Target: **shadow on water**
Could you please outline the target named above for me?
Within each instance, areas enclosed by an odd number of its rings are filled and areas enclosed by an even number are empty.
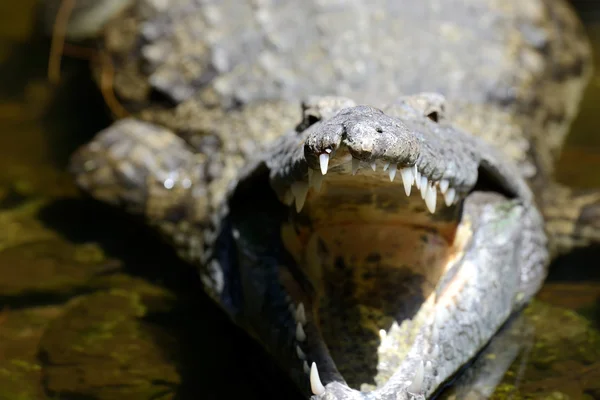
[[[176,348],[169,344],[160,345],[161,335],[157,335],[157,340],[167,359],[173,360],[180,368],[181,379],[177,399],[207,398],[224,399],[242,396],[246,399],[283,397],[292,400],[300,397],[286,377],[278,370],[258,345],[228,320],[220,309],[202,292],[200,280],[192,267],[178,260],[173,250],[151,233],[138,221],[93,200],[87,199],[64,199],[55,201],[40,211],[39,217],[42,222],[74,243],[98,242],[109,256],[122,261],[124,272],[167,288],[177,296],[172,308],[163,312],[150,313],[143,318],[147,323],[165,328],[175,339]]]

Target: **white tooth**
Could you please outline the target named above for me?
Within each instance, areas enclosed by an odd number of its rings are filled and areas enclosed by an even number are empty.
[[[440,189],[441,193],[445,194],[448,189],[449,185],[449,181],[445,179],[442,179],[439,184]]]
[[[310,373],[310,369],[306,360],[305,362],[304,360],[303,365],[303,369],[306,374],[309,374]]]
[[[301,346],[296,345],[296,349],[297,355],[299,359],[304,360],[306,359],[306,355],[305,354],[300,347]]]
[[[408,386],[407,391],[412,394],[416,394],[421,393],[424,376],[424,365],[422,360],[420,360],[417,366],[414,377],[412,383]]]
[[[304,306],[302,302],[300,302],[295,312],[295,315],[296,321],[302,324],[305,324],[306,322],[306,315]]]
[[[414,168],[415,184],[418,190],[419,188],[420,190],[421,182],[421,175],[419,171],[416,167],[416,165],[415,164]]]
[[[434,360],[438,358],[440,350],[438,344],[435,344],[433,349],[432,352],[431,356]]]
[[[449,188],[445,194],[444,193],[444,198],[446,206],[451,206],[455,199],[456,192],[454,188]]]
[[[386,162],[388,163],[385,163],[383,167],[383,171],[386,171],[390,165],[390,162]]]
[[[390,166],[389,173],[389,177],[391,182],[393,182],[397,172],[397,166],[398,165],[394,164]]]
[[[431,375],[433,372],[433,368],[432,363],[431,361],[427,361],[425,365],[425,372],[427,375]]]
[[[433,214],[435,213],[437,197],[437,191],[436,187],[432,185],[428,185],[427,192],[425,196],[425,202],[427,207],[429,211]]]
[[[327,153],[323,153],[319,155],[320,167],[323,176],[324,175],[327,173],[327,172],[329,160],[329,154]]]
[[[409,197],[411,193],[411,189],[414,182],[414,179],[413,168],[408,167],[410,168],[404,168],[400,170],[401,174],[405,191],[406,195]]]
[[[296,338],[299,342],[303,342],[306,338],[306,335],[302,325],[300,322],[298,322],[296,328]]]
[[[315,395],[321,395],[325,392],[325,388],[322,383],[320,379],[317,367],[315,362],[313,362],[310,369],[310,382],[312,393]]]
[[[425,199],[426,191],[427,193],[427,188],[429,183],[427,177],[423,176],[422,176],[420,180],[420,185],[417,187],[419,187],[422,199]]]
[[[376,171],[376,162],[374,161],[370,164],[373,171]]]
[[[302,209],[304,205],[306,198],[308,190],[308,184],[305,182],[296,182],[291,185],[291,191],[295,198],[296,211],[299,213]]]
[[[317,173],[313,173],[312,175],[312,179],[311,184],[317,192],[319,192],[321,188],[322,183],[324,178],[324,175],[321,175]]]
[[[352,158],[352,175],[356,175],[357,172],[360,164],[360,160],[356,159],[357,158]]]

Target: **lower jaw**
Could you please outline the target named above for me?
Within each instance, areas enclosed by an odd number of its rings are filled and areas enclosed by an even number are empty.
[[[453,235],[455,248],[442,237],[428,229],[419,230],[412,226],[373,227],[376,231],[363,227],[351,235],[340,235],[339,227],[331,226],[312,235],[304,253],[304,274],[311,283],[311,291],[301,290],[298,285],[286,285],[295,304],[302,304],[302,310],[297,318],[301,332],[296,334],[297,350],[305,371],[315,362],[322,382],[338,382],[348,388],[365,392],[382,389],[410,353],[416,350],[431,353],[436,349],[422,347],[427,342],[421,337],[421,347],[417,346],[418,336],[423,336],[434,312],[436,286],[452,264],[453,257],[459,257],[458,247],[468,241],[468,230],[459,230],[459,235]],[[382,243],[396,252],[372,251],[382,247]],[[423,363],[423,369],[432,368],[431,363]],[[369,242],[377,242],[379,246],[369,246]],[[419,389],[419,382],[415,382],[414,389]]]

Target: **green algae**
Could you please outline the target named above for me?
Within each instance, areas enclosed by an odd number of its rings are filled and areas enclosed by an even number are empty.
[[[147,314],[156,311],[145,303],[167,305],[174,299],[169,293],[149,284],[129,278],[129,287],[101,291],[75,298],[67,305],[63,315],[49,325],[40,343],[40,350],[44,364],[44,374],[45,388],[48,394],[74,393],[96,399],[116,400],[123,399],[145,399],[166,397],[176,389],[180,382],[179,374],[174,364],[164,357],[164,346],[167,342],[176,349],[176,344],[168,333],[155,326],[150,327],[143,319]],[[162,337],[161,346],[157,346],[157,335]]]

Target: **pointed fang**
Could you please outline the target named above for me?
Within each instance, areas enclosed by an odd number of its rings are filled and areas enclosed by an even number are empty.
[[[299,213],[302,209],[304,205],[306,198],[308,190],[308,183],[304,182],[296,182],[291,185],[291,191],[295,198],[295,202],[296,210]]]
[[[376,171],[376,162],[373,162],[370,164],[373,171]]]
[[[425,202],[427,207],[429,211],[433,214],[435,213],[437,197],[437,191],[436,187],[432,185],[428,185],[427,190],[427,192],[425,196]]]
[[[317,367],[315,362],[313,362],[311,366],[310,373],[310,382],[311,390],[314,395],[321,395],[325,392],[325,388],[322,383],[320,379]]]
[[[440,190],[442,194],[445,194],[447,191],[449,187],[449,181],[445,179],[442,179],[439,184]]]
[[[426,176],[421,176],[420,183],[420,185],[418,185],[422,199],[425,199],[425,194],[426,196],[428,185],[429,187],[429,182]]]
[[[323,153],[319,155],[320,168],[323,176],[324,175],[327,173],[329,158],[330,157],[328,153]]]
[[[305,324],[306,322],[306,315],[304,306],[302,302],[298,304],[298,306],[295,313],[295,317],[296,321],[302,324]]]
[[[422,360],[420,360],[417,366],[414,377],[412,383],[408,386],[407,390],[409,393],[416,394],[421,393],[423,384],[424,374],[424,365]]]
[[[296,345],[296,351],[297,355],[300,360],[304,360],[306,359],[306,355],[305,354],[300,347],[301,346]]]
[[[404,168],[400,170],[401,174],[405,191],[406,196],[410,196],[411,192],[411,189],[414,182],[414,179],[413,168],[408,167],[410,168]]]
[[[357,172],[360,164],[360,160],[356,159],[357,158],[352,158],[352,175],[356,175]]]
[[[452,205],[455,199],[456,191],[454,188],[449,188],[447,192],[444,194],[444,198],[446,206],[448,206]]]
[[[389,169],[389,177],[391,182],[393,182],[397,172],[397,166],[396,164],[392,164]]]

